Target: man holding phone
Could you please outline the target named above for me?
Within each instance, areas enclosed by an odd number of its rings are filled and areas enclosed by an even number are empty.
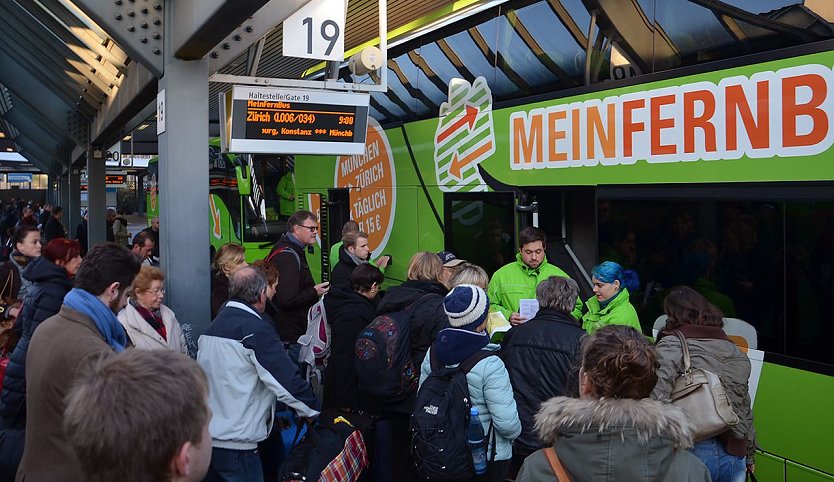
[[[315,283],[305,256],[306,248],[315,244],[319,227],[317,218],[311,211],[301,210],[296,212],[289,218],[287,232],[280,238],[267,258],[279,271],[278,289],[273,299],[276,311],[273,319],[281,339],[291,358],[297,363],[300,346],[297,339],[306,333],[308,309],[323,295],[329,290],[329,283]]]

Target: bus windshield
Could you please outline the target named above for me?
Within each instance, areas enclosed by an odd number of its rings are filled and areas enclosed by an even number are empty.
[[[247,195],[241,195],[245,223],[243,241],[250,242],[275,243],[286,230],[287,215],[282,215],[280,208],[280,197],[278,193],[278,186],[281,180],[286,174],[290,177],[283,182],[284,187],[290,182],[294,186],[293,159],[289,156],[246,156],[245,160],[251,181],[251,192]]]

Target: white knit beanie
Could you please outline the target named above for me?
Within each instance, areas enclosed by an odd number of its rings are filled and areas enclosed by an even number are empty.
[[[451,327],[473,330],[482,324],[488,315],[489,302],[486,293],[478,286],[466,284],[462,284],[455,287],[452,291],[448,293],[444,299],[444,309],[449,319]]]

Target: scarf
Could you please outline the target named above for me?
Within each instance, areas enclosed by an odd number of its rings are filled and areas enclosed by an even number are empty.
[[[104,339],[116,352],[123,352],[127,343],[127,339],[125,331],[110,308],[95,296],[85,290],[77,288],[74,288],[67,293],[64,299],[64,304],[68,307],[85,315],[93,320],[98,330]]]
[[[144,307],[132,298],[129,302],[131,305],[148,324],[167,341],[167,331],[163,322],[160,309],[150,310]]]
[[[24,255],[16,250],[14,250],[11,255],[11,257],[13,260],[19,267],[21,271],[27,266],[29,262],[31,262],[34,258]]]
[[[288,232],[287,231],[286,235],[289,240],[294,244],[298,246],[303,250],[306,246],[301,243],[292,233]]]
[[[358,266],[362,264],[368,264],[368,260],[364,260],[360,258],[346,249],[347,248],[344,248],[345,254],[354,262],[356,266]]]

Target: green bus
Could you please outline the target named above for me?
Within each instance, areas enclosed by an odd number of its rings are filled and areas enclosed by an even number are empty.
[[[353,218],[368,235],[373,255],[392,254],[394,262],[385,272],[389,284],[405,280],[407,262],[414,251],[447,249],[492,271],[514,259],[518,229],[534,223],[548,233],[547,259],[565,269],[582,287],[585,300],[592,295],[585,274],[601,260],[615,260],[639,273],[642,287],[632,298],[647,335],[662,315],[661,300],[671,285],[692,285],[724,310],[727,317],[743,320],[756,331],[747,341],[754,370],[750,383],[760,452],[756,461],[759,481],[834,481],[834,460],[829,453],[834,444],[834,350],[827,346],[834,330],[834,200],[834,51],[829,47],[812,51],[776,53],[767,62],[756,59],[713,64],[692,73],[637,77],[627,82],[597,84],[494,107],[493,81],[481,77],[451,80],[437,116],[405,122],[370,122],[364,156],[296,156],[296,191],[301,205],[319,213],[324,241],[308,259],[317,276],[325,276],[331,264],[325,253],[347,218]],[[385,107],[379,97],[371,106]]]
[[[255,163],[250,155],[222,154],[220,147],[220,139],[210,139],[208,148],[209,182],[210,253],[212,260],[217,249],[225,243],[242,244],[246,249],[246,258],[249,263],[264,258],[286,229],[286,219],[280,219],[277,213],[278,200],[275,192],[278,181],[292,165],[292,156],[260,156]],[[159,216],[158,181],[158,156],[149,161],[146,177],[146,209],[148,220]]]

